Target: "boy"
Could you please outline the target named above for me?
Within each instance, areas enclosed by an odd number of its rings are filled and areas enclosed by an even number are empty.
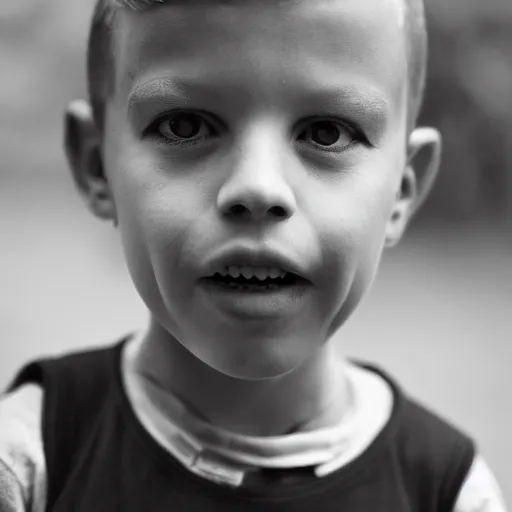
[[[118,225],[131,276],[151,315],[148,330],[107,348],[37,362],[22,370],[1,402],[0,468],[1,510],[96,511],[279,511],[495,511],[505,510],[494,479],[469,438],[406,397],[390,377],[376,368],[337,359],[331,338],[358,305],[373,280],[383,247],[397,244],[409,220],[429,191],[439,163],[440,135],[431,128],[414,128],[424,86],[425,34],[420,0],[301,0],[177,1],[103,0],[97,7],[90,39],[89,68],[91,104],[75,101],[66,114],[66,148],[74,179],[93,213]]]

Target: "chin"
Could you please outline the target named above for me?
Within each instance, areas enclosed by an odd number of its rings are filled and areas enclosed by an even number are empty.
[[[214,343],[216,352],[200,353],[204,351],[195,352],[196,357],[215,370],[227,376],[238,379],[252,381],[271,379],[281,377],[293,371],[305,363],[305,361],[314,356],[315,348],[296,339],[292,340],[273,340],[246,340],[241,343],[237,341],[234,350],[232,345],[223,343]]]
[[[234,379],[250,381],[256,381],[274,379],[281,377],[293,371],[295,367],[282,366],[275,362],[268,361],[267,364],[238,366],[239,365],[217,365],[213,367],[216,371]]]

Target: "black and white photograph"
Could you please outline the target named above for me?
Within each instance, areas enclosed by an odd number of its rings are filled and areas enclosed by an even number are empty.
[[[0,512],[512,512],[512,0],[0,0]]]

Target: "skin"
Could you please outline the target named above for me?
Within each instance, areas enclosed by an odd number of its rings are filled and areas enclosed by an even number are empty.
[[[67,110],[67,154],[78,187],[95,215],[118,223],[130,276],[150,312],[150,326],[141,345],[134,349],[133,364],[138,370],[178,396],[209,421],[231,431],[264,436],[331,425],[342,416],[349,402],[343,371],[330,340],[365,296],[374,278],[384,247],[398,243],[410,218],[427,195],[438,167],[440,138],[435,130],[423,127],[406,134],[407,79],[404,40],[399,2],[327,0],[320,2],[244,2],[221,5],[165,5],[143,13],[121,12],[116,29],[116,92],[107,104],[104,134],[95,129],[89,104],[77,100]],[[232,243],[276,248],[298,263],[309,283],[291,300],[276,302],[271,314],[263,307],[245,315],[207,295],[199,283],[212,256]],[[198,142],[188,146],[170,143],[164,116],[177,109],[203,112],[215,131],[204,124]],[[340,139],[330,148],[318,145],[308,129],[317,119],[330,121]]]

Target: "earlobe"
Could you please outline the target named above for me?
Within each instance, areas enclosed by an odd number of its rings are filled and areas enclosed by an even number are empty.
[[[408,156],[407,163],[402,176],[401,186],[386,229],[386,247],[395,246],[401,238],[410,220],[426,200],[435,180],[439,168],[441,151],[442,146],[440,133],[432,128],[421,127],[414,130],[410,136],[407,150]]]
[[[110,188],[103,169],[100,139],[100,134],[96,128],[89,103],[83,100],[76,100],[69,105],[65,113],[65,150],[69,166],[76,186],[91,211],[99,218],[116,221],[115,208]]]
[[[411,207],[417,194],[416,180],[414,172],[410,166],[406,166],[402,176],[401,184],[386,227],[386,232],[385,243],[386,247],[393,247],[400,241],[411,217]]]

